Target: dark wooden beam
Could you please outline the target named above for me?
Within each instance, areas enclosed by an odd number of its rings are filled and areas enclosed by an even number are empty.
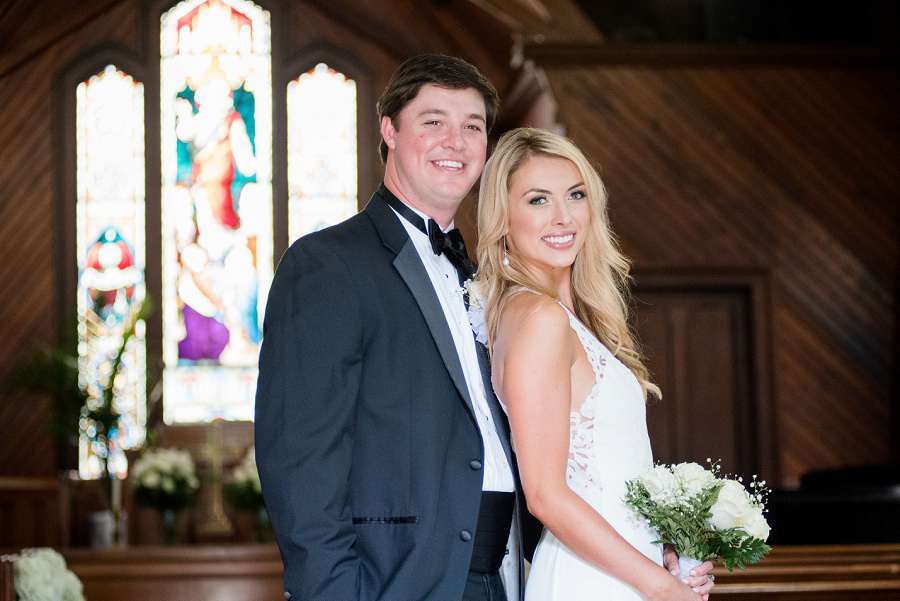
[[[900,64],[900,51],[894,48],[803,46],[767,46],[696,44],[658,44],[634,45],[538,43],[529,42],[524,45],[524,56],[546,67],[580,67],[606,65],[699,66],[771,66],[820,67],[895,68]]]

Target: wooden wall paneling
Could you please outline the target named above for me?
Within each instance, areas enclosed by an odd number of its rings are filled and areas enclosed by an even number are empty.
[[[603,59],[592,63],[590,51],[572,66],[554,58],[543,65],[560,105],[559,117],[588,155],[598,163],[609,191],[613,226],[637,268],[658,271],[689,268],[759,269],[771,272],[774,381],[772,400],[778,407],[784,457],[782,484],[797,486],[801,474],[812,469],[889,461],[891,410],[890,394],[897,269],[900,262],[898,176],[900,148],[897,113],[886,108],[898,104],[898,76],[876,55],[839,55],[763,56],[751,48],[742,62],[734,49],[731,61],[723,61],[710,49],[696,49],[686,60],[666,62],[657,48]],[[849,407],[858,407],[846,428],[837,417]],[[861,431],[867,443],[863,450],[858,443]],[[839,366],[824,375],[825,365]]]
[[[57,100],[52,87],[58,67],[82,49],[100,41],[133,34],[134,14],[129,12],[130,3],[114,3],[109,10],[92,21],[78,20],[76,28],[48,26],[49,35],[39,46],[29,50],[24,49],[0,69],[0,106],[4,106],[4,118],[0,128],[0,226],[0,249],[5,259],[0,269],[3,293],[0,297],[0,329],[4,334],[4,344],[0,352],[0,383],[4,380],[32,342],[55,342],[60,319],[57,314],[60,290],[55,276],[58,265],[55,197],[57,192],[56,161],[59,142],[55,132]],[[47,435],[45,426],[49,410],[49,400],[22,394],[11,395],[4,389],[0,398],[0,420],[16,427],[0,438],[0,470],[6,474],[53,474],[56,466],[53,443]],[[36,13],[35,27],[41,22]]]

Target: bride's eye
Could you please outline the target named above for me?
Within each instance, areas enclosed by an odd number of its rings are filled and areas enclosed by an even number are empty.
[[[529,204],[535,205],[539,205],[546,204],[547,201],[545,196],[534,196],[536,197],[533,197],[529,200]]]

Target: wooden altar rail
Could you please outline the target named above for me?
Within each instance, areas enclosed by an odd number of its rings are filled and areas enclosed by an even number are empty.
[[[277,548],[273,545],[244,545],[198,546],[190,545],[178,547],[136,546],[119,550],[72,549],[63,551],[69,566],[83,581],[86,598],[92,601],[132,601],[278,601],[282,599],[282,567]],[[900,544],[880,545],[792,546],[778,547],[760,563],[730,574],[720,566],[716,570],[717,585],[713,597],[733,601],[897,601],[900,597]]]
[[[84,586],[84,597],[90,601],[284,601],[282,582],[283,570],[277,547],[272,545],[187,545],[171,547],[143,546],[106,550],[72,549],[62,551],[68,566],[81,580]]]

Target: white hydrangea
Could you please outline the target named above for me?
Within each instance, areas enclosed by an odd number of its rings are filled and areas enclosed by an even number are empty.
[[[29,549],[15,559],[15,587],[18,601],[84,601],[82,584],[75,574],[67,569],[64,558],[55,550],[48,548]]]

